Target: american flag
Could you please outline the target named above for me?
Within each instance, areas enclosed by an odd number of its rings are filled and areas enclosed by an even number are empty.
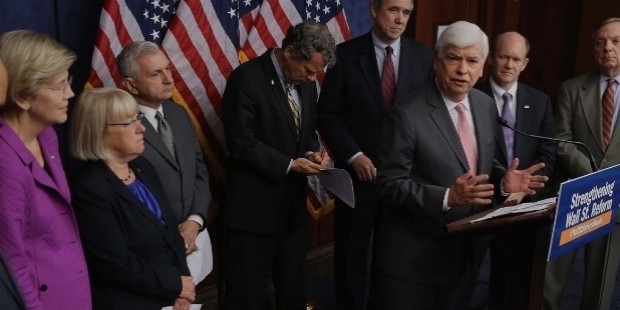
[[[337,43],[351,38],[342,4],[337,0],[123,0],[104,0],[91,65],[89,78],[86,88],[120,86],[120,80],[115,64],[115,56],[130,42],[140,40],[148,40],[160,44],[171,60],[172,70],[176,88],[173,100],[185,107],[188,111],[196,128],[208,161],[211,174],[222,181],[225,174],[226,151],[222,119],[221,101],[227,78],[233,69],[240,63],[264,53],[267,49],[279,46],[288,28],[308,18],[327,24]],[[310,180],[311,187],[314,191],[309,196],[309,207],[327,204],[327,195],[323,194],[314,181]]]

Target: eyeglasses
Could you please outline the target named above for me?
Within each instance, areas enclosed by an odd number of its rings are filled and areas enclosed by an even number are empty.
[[[131,121],[124,123],[110,123],[106,125],[113,126],[122,126],[125,128],[130,128],[138,122],[139,122],[145,117],[144,113],[141,112],[137,114],[136,118],[131,120]]]
[[[60,86],[56,87],[43,86],[41,87],[47,89],[51,90],[58,91],[64,94],[68,89],[69,91],[71,86],[72,80],[72,76],[69,76],[67,80],[63,81]]]

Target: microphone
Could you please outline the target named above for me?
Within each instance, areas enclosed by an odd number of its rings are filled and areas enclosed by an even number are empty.
[[[497,122],[502,126],[508,128],[513,131],[517,133],[528,137],[552,141],[572,144],[583,147],[587,152],[589,159],[590,164],[593,171],[594,172],[598,171],[598,167],[595,161],[591,151],[588,146],[581,142],[554,138],[529,134],[516,129],[509,125],[507,121],[502,117],[498,117]]]

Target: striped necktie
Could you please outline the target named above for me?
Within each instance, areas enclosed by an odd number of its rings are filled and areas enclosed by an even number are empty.
[[[613,129],[612,128],[613,118],[615,111],[615,107],[614,100],[615,96],[614,85],[617,81],[614,79],[608,79],[608,85],[603,95],[602,100],[602,114],[603,118],[602,129],[602,136],[603,146],[606,150],[610,142]]]
[[[296,129],[297,139],[299,139],[300,132],[301,128],[301,124],[300,113],[299,107],[293,95],[292,88],[293,88],[293,84],[286,84],[286,90],[287,100],[293,115],[295,123]]]

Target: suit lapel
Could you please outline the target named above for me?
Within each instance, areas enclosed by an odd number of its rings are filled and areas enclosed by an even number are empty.
[[[428,103],[435,108],[430,115],[437,128],[441,133],[450,148],[460,163],[464,171],[468,171],[469,165],[457,131],[451,118],[445,102],[443,100],[435,85],[433,86],[434,92],[429,92]]]
[[[110,186],[119,197],[129,203],[153,224],[164,231],[165,227],[156,217],[150,209],[136,197],[126,185],[122,183],[110,169],[102,162],[100,162],[101,168],[103,172],[104,170],[105,178],[109,181]],[[137,178],[144,182],[144,178],[140,169],[140,168],[130,164]]]
[[[401,40],[401,49],[399,53],[399,63],[398,74],[397,87],[394,99],[394,103],[397,102],[400,97],[411,91],[410,86],[409,88],[410,83],[413,79],[415,67],[414,61],[415,59],[411,57],[406,57],[406,55],[413,55],[413,49],[409,41],[405,40]]]
[[[162,140],[155,128],[151,124],[148,120],[144,119],[141,121],[145,128],[144,137],[145,141],[150,144],[153,148],[155,150],[164,158],[174,167],[178,170],[179,169],[178,164],[172,157],[172,155]],[[175,143],[175,149],[177,146]]]
[[[283,116],[286,120],[289,130],[293,140],[297,141],[297,135],[294,117],[288,102],[288,99],[284,90],[284,86],[279,78],[274,64],[271,59],[271,49],[260,56],[260,57],[265,79],[265,84],[271,88],[274,102],[277,102],[279,108]],[[303,129],[303,104],[302,107],[302,115],[300,116],[302,120],[301,125]],[[301,100],[301,95],[298,90],[298,94]]]
[[[57,193],[60,198],[67,203],[67,207],[70,203],[70,194],[66,180],[58,154],[54,149],[56,144],[54,137],[48,137],[48,135],[55,135],[52,129],[47,129],[40,133],[38,138],[42,155],[45,159],[45,162],[48,167],[47,171],[41,167],[32,154],[26,147],[23,142],[11,128],[8,124],[4,123],[0,128],[0,134],[14,150],[25,166],[29,167],[35,181],[38,185],[48,189],[52,192]]]
[[[364,76],[374,98],[373,102],[380,105],[380,109],[385,111],[386,109],[381,92],[381,84],[380,79],[381,75],[378,69],[376,55],[374,50],[374,46],[371,33],[368,33],[365,38],[365,42],[360,47],[360,55],[358,61]]]
[[[532,108],[529,103],[531,103],[530,94],[527,92],[522,90],[522,87],[518,87],[517,90],[516,115],[515,114],[516,121],[515,126],[517,130],[528,133],[528,128],[535,128],[535,126],[539,126],[541,124],[531,124],[536,120],[531,115]],[[522,144],[526,143],[526,138],[519,134],[514,133],[514,151],[515,149],[514,157],[520,159],[521,155],[518,151],[523,149]]]
[[[602,113],[599,95],[599,76],[596,74],[591,74],[583,83],[579,90],[579,100],[581,103],[582,108],[589,127],[595,140],[600,148],[601,152],[606,152],[602,145],[601,128],[602,124],[601,113]]]
[[[481,144],[485,141],[494,141],[487,135],[491,135],[495,136],[495,125],[494,119],[489,120],[489,110],[485,110],[475,98],[474,100],[470,91],[469,100],[475,131],[478,154],[478,174],[486,173],[490,173],[490,171],[485,171],[484,167],[487,167],[487,163],[493,162],[494,153],[486,152],[488,148],[487,145]]]

